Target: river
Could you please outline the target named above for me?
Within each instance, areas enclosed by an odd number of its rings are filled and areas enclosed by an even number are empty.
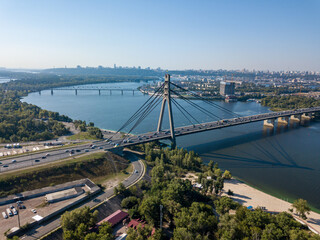
[[[306,199],[313,208],[320,210],[320,122],[313,122],[307,126],[292,126],[287,129],[279,128],[272,132],[264,128],[262,122],[259,122],[185,136],[177,138],[177,145],[197,152],[205,162],[212,160],[218,163],[221,168],[230,170],[233,175],[254,187],[283,199],[291,201],[298,198]],[[79,91],[76,96],[74,90],[66,91],[54,91],[52,96],[50,90],[45,90],[40,93],[32,93],[21,100],[33,104],[42,108],[64,114],[74,119],[79,119],[94,122],[97,127],[113,130],[118,130],[122,125],[149,97],[136,91],[134,95],[130,92],[112,92],[112,96],[108,91],[102,91],[100,96],[97,91]],[[243,116],[269,112],[269,109],[254,102],[246,103],[242,102],[228,103],[217,101],[219,105]],[[141,133],[155,130],[160,110],[158,106],[133,133]],[[135,89],[143,83],[123,83],[94,84],[94,87]],[[180,100],[177,101],[186,108],[200,121],[204,122],[213,120]],[[190,124],[178,110],[173,105],[173,111],[175,126],[181,126]],[[231,116],[204,103],[195,100],[195,102],[223,118],[231,118]],[[167,114],[164,115],[164,127],[168,127]]]

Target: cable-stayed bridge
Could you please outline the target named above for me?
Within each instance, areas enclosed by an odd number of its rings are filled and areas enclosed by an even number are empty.
[[[193,92],[187,90],[174,83],[170,82],[170,75],[166,73],[165,81],[148,99],[122,126],[115,134],[115,135],[125,129],[130,128],[123,140],[119,140],[112,142],[112,136],[107,140],[116,147],[122,147],[150,142],[156,140],[170,139],[174,147],[176,143],[176,137],[200,132],[209,131],[217,129],[256,122],[263,121],[265,126],[271,127],[273,128],[276,121],[280,124],[284,124],[286,125],[291,121],[300,121],[304,119],[310,120],[313,114],[320,111],[320,107],[316,107],[277,112],[264,113],[262,114],[247,116],[241,116]],[[155,125],[155,131],[133,136],[129,134],[139,126],[148,115],[161,103],[161,108],[157,128]],[[211,119],[213,121],[203,123],[193,114],[189,111],[176,100],[177,97],[186,103]],[[174,127],[174,114],[172,110],[172,106],[173,104],[176,108],[191,125],[180,127]],[[227,119],[223,119],[218,115],[189,99],[189,95],[193,99],[200,100],[209,106],[219,110],[225,114],[227,114],[231,117]],[[167,106],[170,128],[166,130],[162,130],[163,117],[166,106]]]

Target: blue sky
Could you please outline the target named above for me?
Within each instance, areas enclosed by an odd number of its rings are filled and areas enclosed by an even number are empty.
[[[288,70],[305,70],[320,71],[320,0],[223,0],[219,1],[173,0],[152,1],[148,0],[117,0],[111,1],[83,0],[69,0],[65,1],[55,0],[0,0],[0,66],[11,68],[40,68],[86,66],[111,66],[115,63],[122,66],[160,67],[167,69],[231,69]]]

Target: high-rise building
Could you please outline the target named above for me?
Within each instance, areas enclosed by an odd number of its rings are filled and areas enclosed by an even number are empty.
[[[233,82],[227,82],[221,81],[220,84],[220,95],[224,96],[229,95],[234,95],[235,85],[235,83]]]

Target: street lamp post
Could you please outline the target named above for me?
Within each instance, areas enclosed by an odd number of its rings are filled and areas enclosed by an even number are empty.
[[[20,230],[20,222],[19,209],[19,203],[17,203],[17,210],[16,208],[18,219],[18,226]]]

